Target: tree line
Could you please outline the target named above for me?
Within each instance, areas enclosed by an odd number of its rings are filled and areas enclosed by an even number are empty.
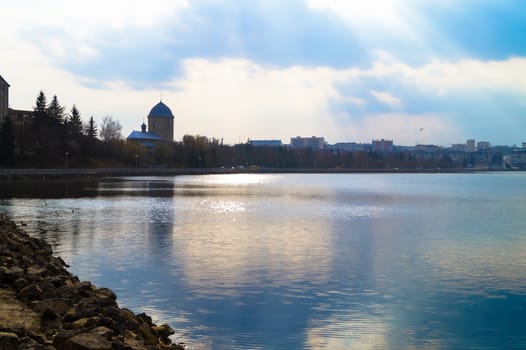
[[[103,117],[100,131],[92,115],[85,123],[79,109],[75,104],[68,112],[60,103],[58,98],[55,94],[49,103],[44,92],[40,91],[36,99],[32,113],[28,114],[18,111],[11,111],[9,116],[5,118],[0,128],[0,165],[10,167],[40,167],[44,168],[57,167],[91,167],[114,166],[127,166],[129,162],[123,162],[121,158],[136,153],[136,145],[126,145],[121,134],[122,126],[110,116]]]
[[[110,116],[105,116],[99,129],[92,116],[85,123],[77,106],[73,105],[68,112],[61,104],[55,94],[48,104],[45,93],[41,90],[36,98],[34,110],[28,120],[17,118],[5,118],[0,131],[0,166],[7,167],[78,168],[124,167],[220,168],[247,167],[327,169],[331,168],[354,169],[374,169],[397,168],[404,169],[427,168],[450,168],[462,166],[447,156],[441,155],[424,159],[409,152],[381,153],[366,151],[346,152],[332,149],[320,150],[290,148],[286,146],[276,147],[253,146],[249,143],[225,145],[217,139],[198,135],[185,135],[181,142],[172,142],[160,143],[154,148],[146,148],[135,142],[126,142],[121,134],[122,128],[119,122]]]

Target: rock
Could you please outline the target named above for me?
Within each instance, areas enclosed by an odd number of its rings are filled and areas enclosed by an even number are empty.
[[[30,280],[34,280],[38,278],[41,278],[47,271],[47,269],[43,267],[35,266],[29,266],[31,267],[27,268],[26,275],[26,277],[30,279]]]
[[[53,338],[53,342],[52,345],[57,349],[63,349],[65,341],[66,341],[74,336],[79,333],[79,331],[73,330],[61,330],[61,331],[55,334]]]
[[[0,282],[5,283],[10,283],[14,281],[23,277],[24,275],[24,270],[20,267],[16,266],[8,267],[4,266],[0,266]]]
[[[30,302],[34,300],[38,300],[41,299],[43,292],[39,285],[35,284],[30,284],[22,289],[17,293],[17,297],[21,300],[22,300],[26,302]]]
[[[54,298],[51,298],[32,302],[32,307],[34,311],[42,313],[46,312],[49,310],[53,312],[58,316],[62,316],[68,311],[70,307],[69,303],[64,299]]]
[[[168,339],[169,336],[174,334],[175,333],[173,329],[168,325],[166,324],[161,324],[163,325],[156,326],[152,326],[152,331],[159,336],[163,338]]]
[[[27,305],[16,298],[16,292],[0,288],[0,330],[8,331],[22,335],[29,330],[39,330],[40,326],[40,320],[39,315],[30,309]]]
[[[82,318],[77,320],[72,323],[72,329],[78,330],[81,329],[92,328],[98,326],[100,321],[100,317],[93,317],[91,318]]]
[[[143,313],[138,315],[127,309],[118,308],[116,294],[108,288],[98,288],[89,282],[83,282],[66,270],[67,266],[63,260],[52,256],[51,247],[43,241],[29,236],[19,229],[6,216],[0,215],[0,349],[43,350],[103,350],[107,349],[126,350],[182,349],[180,345],[170,345],[169,336],[175,332],[169,325],[154,325],[150,316]]]
[[[124,338],[124,348],[131,350],[144,350],[147,348],[146,347],[143,340],[136,334],[132,332],[128,331],[126,331]]]
[[[113,337],[114,333],[114,331],[106,327],[102,326],[98,327],[97,327],[92,330],[92,334],[96,334],[109,340],[110,339]]]
[[[19,291],[25,287],[29,284],[29,281],[24,278],[18,278],[13,284],[16,290]]]
[[[95,291],[95,297],[99,300],[102,305],[114,305],[116,301],[117,298],[115,294],[110,289],[104,288],[100,288]]]
[[[10,332],[0,332],[0,349],[5,350],[9,350],[13,349],[14,350],[18,349],[19,340],[17,334]]]
[[[92,332],[86,333],[81,333],[74,336],[64,341],[62,348],[57,348],[58,350],[62,349],[63,350],[111,350],[112,346],[111,342],[105,337],[96,332]]]

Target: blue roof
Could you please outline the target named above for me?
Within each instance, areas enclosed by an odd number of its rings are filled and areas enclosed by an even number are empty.
[[[157,117],[170,118],[174,118],[174,117],[169,107],[164,104],[163,102],[160,102],[152,108],[148,116],[149,117]]]
[[[144,142],[140,142],[141,145],[147,148],[155,148],[155,145],[150,142],[142,141]]]
[[[162,141],[162,139],[157,135],[155,133],[138,131],[134,130],[130,134],[127,138],[129,140],[145,140],[158,141]]]

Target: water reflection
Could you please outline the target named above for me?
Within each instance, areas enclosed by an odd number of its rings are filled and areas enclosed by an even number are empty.
[[[53,194],[34,188],[34,192],[10,193],[1,200],[0,209],[26,225],[28,231],[47,239],[80,277],[116,290],[121,305],[151,314],[155,320],[173,324],[179,338],[197,348],[230,349],[271,349],[294,348],[327,349],[399,349],[500,348],[503,344],[509,349],[525,347],[526,263],[526,201],[525,174],[479,174],[475,175],[258,175],[198,176],[168,178],[128,178],[82,183]]]

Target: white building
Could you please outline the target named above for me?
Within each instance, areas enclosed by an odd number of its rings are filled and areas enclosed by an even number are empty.
[[[281,147],[282,145],[282,141],[280,140],[251,140],[250,139],[249,144],[255,147]]]
[[[477,150],[486,150],[491,148],[491,146],[490,142],[484,141],[481,141],[477,142]]]
[[[390,140],[383,139],[379,140],[372,140],[372,151],[382,153],[387,153],[392,152],[394,151],[394,147],[393,140]]]
[[[476,147],[475,140],[473,139],[468,139],[466,142],[466,146],[465,151],[468,152],[474,152],[476,151]]]
[[[309,148],[313,150],[323,150],[325,146],[325,142],[324,137],[319,137],[313,136],[309,138],[310,137],[302,137],[298,136],[294,138],[291,138],[290,145],[291,148]]]

